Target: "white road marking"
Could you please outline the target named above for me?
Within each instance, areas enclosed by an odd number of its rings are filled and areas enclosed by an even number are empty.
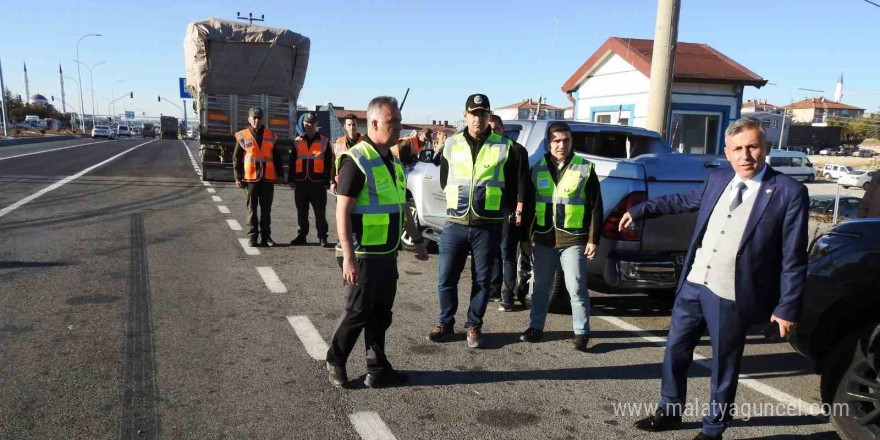
[[[262,278],[264,282],[271,292],[276,293],[287,293],[288,291],[286,287],[282,282],[275,272],[271,267],[257,267],[256,269]]]
[[[16,202],[0,210],[0,217],[4,216],[25,204],[74,180],[84,175],[93,170],[113,161],[122,156],[142,146],[155,141],[155,140],[140,144],[128,149],[97,164],[91,166],[75,174],[60,180],[47,187]]]
[[[217,206],[219,211],[224,214],[230,214],[231,212],[227,206],[221,205],[219,205]]]
[[[216,193],[216,190],[213,188],[207,188],[206,190],[207,192],[212,194]]]
[[[211,183],[207,181],[202,181],[203,186],[209,187],[210,185],[211,187]]]
[[[212,196],[212,200],[215,202],[222,202],[222,198],[218,196]]]
[[[808,414],[814,416],[822,416],[822,409],[821,404],[807,402],[764,383],[752,378],[746,374],[739,375],[739,383],[755,391],[786,405],[791,408],[798,408],[801,414]],[[614,316],[595,316],[617,327],[630,332],[647,341],[665,347],[666,338],[655,336],[640,328]],[[705,357],[695,352],[693,356],[694,362],[704,367],[711,369],[711,359]]]
[[[248,243],[248,239],[244,238],[237,239],[247,255],[260,255],[260,251],[256,248],[249,245]]]
[[[308,353],[314,360],[320,361],[324,361],[329,347],[324,341],[319,333],[307,316],[287,316],[287,320],[292,327]]]
[[[241,231],[242,227],[238,221],[234,219],[226,219],[227,223],[232,231]]]
[[[382,420],[376,412],[361,411],[349,415],[350,420],[358,434],[365,440],[396,440],[396,438],[387,426]]]
[[[105,141],[101,141],[75,145],[46,150],[28,153],[12,156],[0,158],[0,161],[5,160],[28,156],[38,154],[45,153],[73,148],[90,145],[98,144],[108,142],[111,140],[107,140]]]
[[[192,164],[196,173],[200,176],[202,176],[202,171],[199,167],[185,141],[181,140],[182,143],[186,152],[189,157]]]

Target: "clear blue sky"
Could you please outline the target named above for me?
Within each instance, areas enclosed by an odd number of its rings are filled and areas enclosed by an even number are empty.
[[[96,94],[109,99],[114,81],[117,97],[132,90],[136,98],[126,106],[151,115],[180,113],[172,105],[157,102],[157,94],[178,100],[177,79],[185,74],[182,43],[187,22],[212,17],[234,19],[236,12],[266,14],[266,25],[291,29],[312,39],[310,66],[299,103],[311,106],[329,101],[353,109],[363,109],[370,98],[383,93],[402,97],[407,87],[412,88],[403,113],[405,122],[422,123],[427,119],[458,120],[468,93],[486,92],[494,106],[510,104],[527,97],[548,96],[548,103],[564,107],[570,105],[559,87],[609,36],[653,38],[656,0],[574,1],[432,1],[328,0],[324,1],[256,0],[250,2],[161,0],[127,3],[62,0],[30,6],[5,7],[0,32],[0,58],[7,88],[24,95],[22,62],[27,61],[31,93],[55,96],[59,108],[58,63],[67,75],[76,78],[75,43],[83,33],[103,33],[101,38],[86,38],[80,45],[80,60],[89,64],[108,61],[94,70]],[[760,98],[781,105],[816,93],[789,89],[790,86],[832,91],[840,72],[845,73],[844,102],[880,112],[880,34],[880,9],[861,0],[742,0],[734,2],[682,0],[679,41],[709,44],[768,80],[785,86],[746,87],[745,99]],[[65,80],[68,104],[78,102],[75,82]],[[97,97],[99,113],[106,112],[107,102]],[[83,70],[84,87],[88,87],[88,74]],[[559,23],[554,43],[554,24]]]

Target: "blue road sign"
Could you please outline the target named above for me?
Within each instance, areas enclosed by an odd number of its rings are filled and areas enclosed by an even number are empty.
[[[180,99],[181,98],[187,99],[187,98],[191,99],[192,97],[191,93],[190,93],[186,83],[186,78],[179,78]]]

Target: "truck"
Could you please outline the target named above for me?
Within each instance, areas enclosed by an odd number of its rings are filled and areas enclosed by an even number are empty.
[[[178,135],[178,120],[176,117],[166,116],[160,116],[160,139],[177,139]]]
[[[637,222],[634,228],[618,232],[618,222],[627,209],[649,198],[688,191],[700,187],[713,170],[731,166],[724,157],[718,155],[678,154],[655,132],[636,127],[572,121],[567,121],[573,132],[573,148],[575,153],[592,162],[601,183],[604,213],[601,239],[596,257],[587,263],[589,275],[606,286],[622,290],[667,291],[676,286],[696,220],[696,213],[675,215]],[[410,211],[425,238],[434,242],[439,241],[447,217],[445,195],[440,186],[439,167],[430,162],[432,153],[423,153],[407,178],[407,194]],[[513,120],[504,122],[505,137],[523,145],[528,150],[530,167],[546,154],[545,133],[550,121]],[[553,296],[558,297],[556,290],[565,288],[562,282],[555,284]],[[403,237],[404,245],[409,245],[410,237]]]
[[[198,137],[203,180],[233,180],[232,157],[235,146],[235,133],[248,127],[248,111],[252,106],[263,109],[265,126],[277,135],[276,148],[280,148],[285,165],[296,136],[297,100],[304,83],[309,58],[310,42],[309,38],[289,30],[213,18],[189,23],[184,40],[184,50],[187,84],[193,97],[193,105],[199,120]]]
[[[141,129],[141,133],[143,137],[150,137],[155,138],[154,124],[149,122],[143,122],[142,125]]]

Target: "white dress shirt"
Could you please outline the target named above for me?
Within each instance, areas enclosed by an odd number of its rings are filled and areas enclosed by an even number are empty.
[[[742,197],[742,201],[746,200],[757,193],[760,187],[763,177],[767,170],[767,164],[765,163],[757,174],[748,179],[742,179],[739,175],[735,173],[733,178],[725,189],[729,191],[730,198],[729,202],[731,202],[735,199],[737,191],[734,189],[739,182],[743,182],[746,184],[746,188],[743,193]]]

